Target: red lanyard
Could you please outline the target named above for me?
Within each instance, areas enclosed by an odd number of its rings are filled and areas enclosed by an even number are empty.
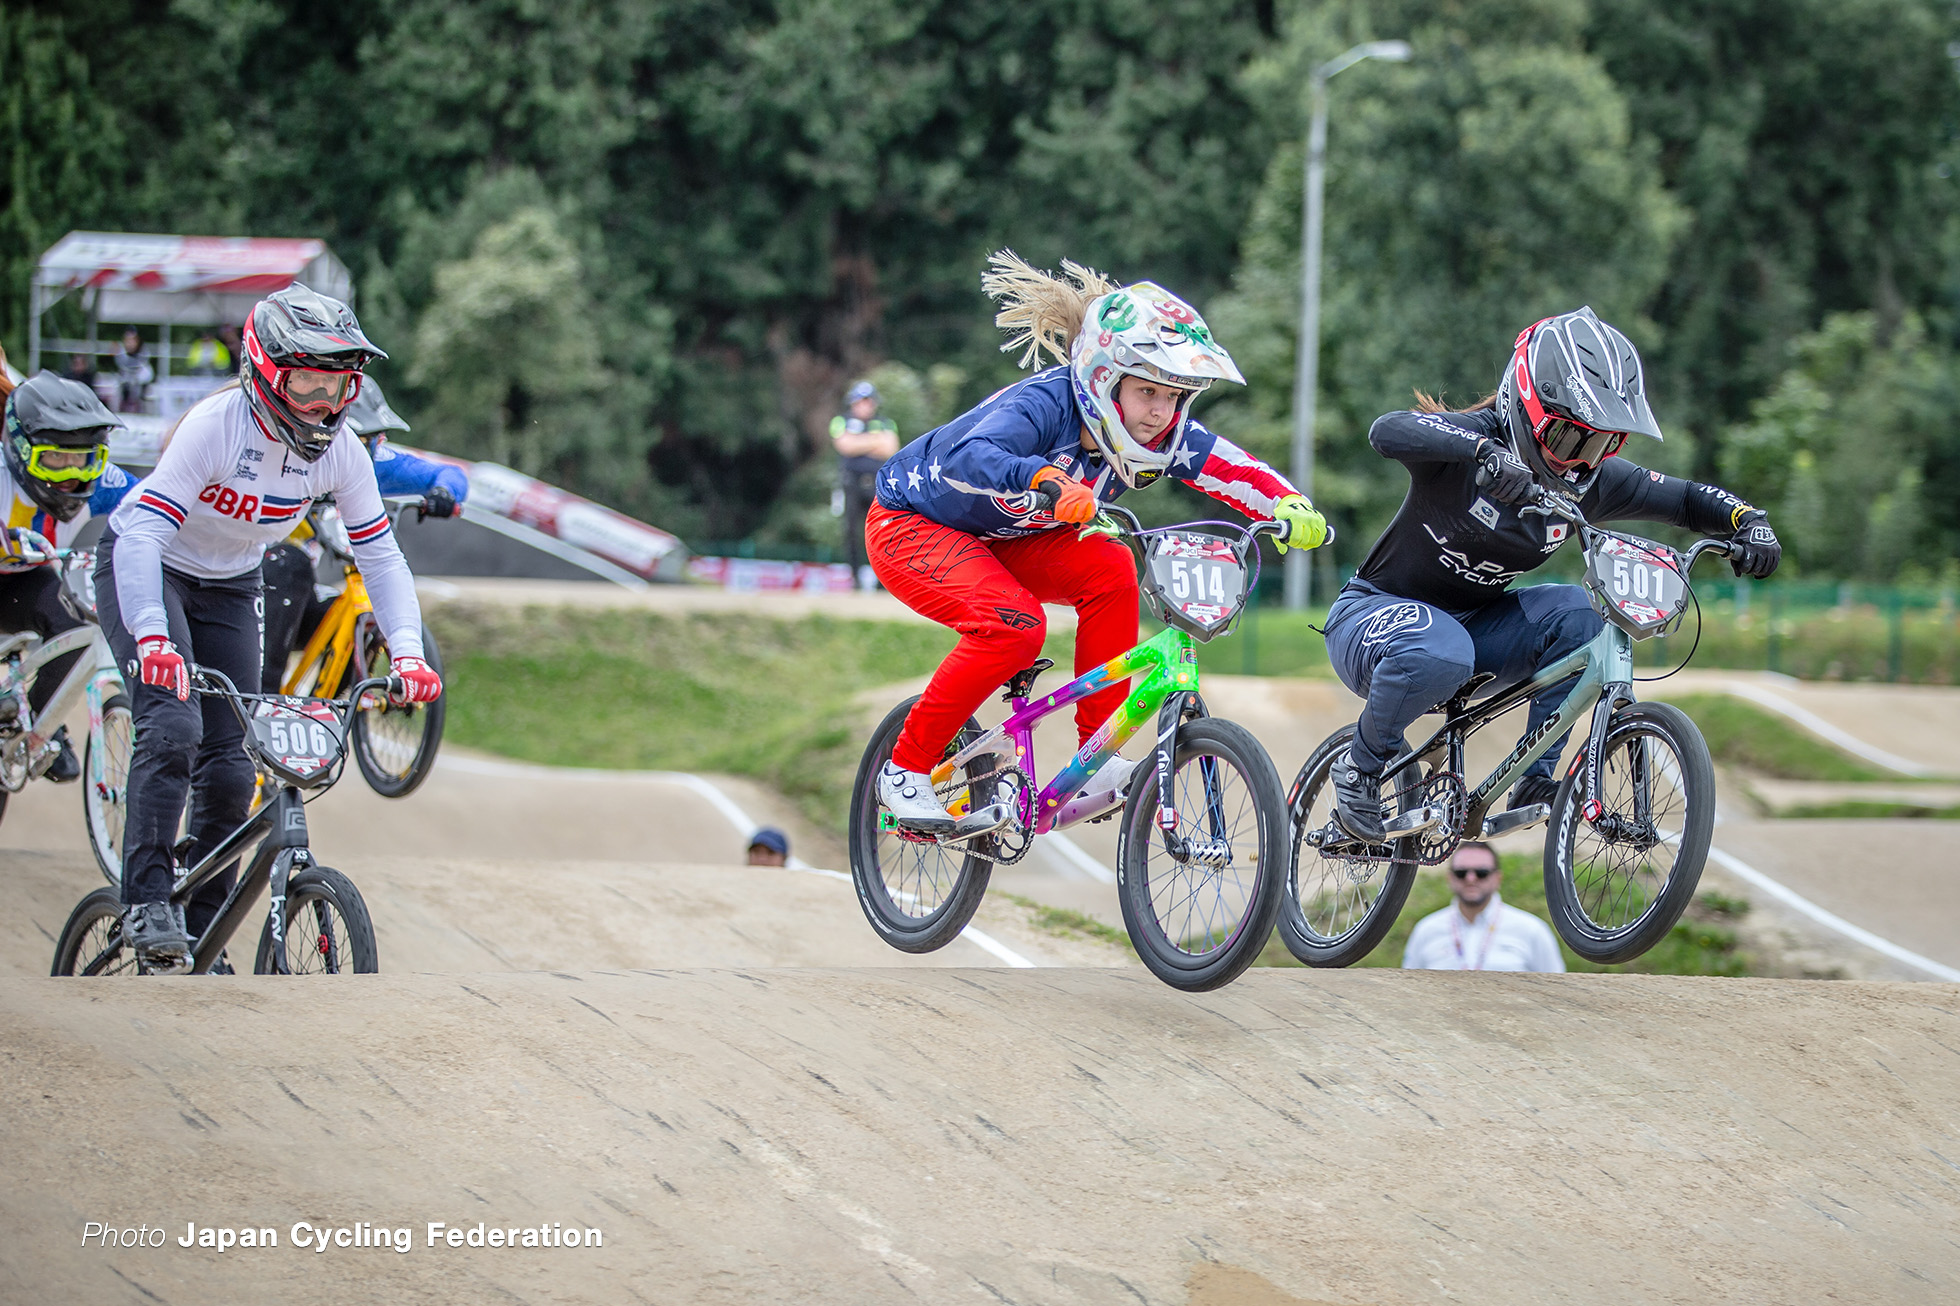
[[[1493,901],[1485,909],[1491,919],[1475,965],[1459,968],[1479,971],[1483,970],[1495,933],[1499,904]],[[1450,912],[1450,923],[1453,943],[1457,957],[1460,963],[1466,960],[1460,929],[1461,910],[1453,903]]]

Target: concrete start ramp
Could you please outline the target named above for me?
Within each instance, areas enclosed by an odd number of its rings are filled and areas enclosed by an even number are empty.
[[[339,982],[2,980],[0,1301],[678,1302],[1377,1303],[1954,1301],[1960,1293],[1960,993],[1953,986],[1381,972],[1258,972],[1211,996],[1180,996],[1138,970],[876,970],[391,975]],[[537,1227],[598,1232],[599,1246],[470,1246]],[[179,1247],[188,1227],[273,1230],[276,1246]],[[293,1246],[318,1230],[403,1233],[405,1246]],[[139,1240],[163,1245],[84,1245],[89,1221]]]

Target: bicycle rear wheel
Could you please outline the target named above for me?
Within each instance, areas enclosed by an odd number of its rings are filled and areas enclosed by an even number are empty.
[[[117,693],[104,702],[101,736],[91,733],[85,745],[82,797],[90,847],[99,868],[111,885],[120,885],[128,776],[133,742],[133,715],[129,697]]]
[[[862,758],[854,785],[848,829],[852,876],[862,910],[881,938],[896,949],[914,953],[930,952],[949,944],[968,925],[986,891],[992,866],[993,838],[976,839],[967,845],[945,846],[921,835],[881,828],[877,780],[913,705],[919,701],[916,695],[893,708],[876,728]],[[936,794],[955,813],[983,808],[994,801],[996,781],[984,777],[994,768],[993,754],[978,757]],[[971,718],[944,754],[948,757],[980,736],[980,725]]]
[[[293,874],[288,882],[283,950],[287,972],[295,975],[369,973],[378,972],[378,954],[371,919],[360,893],[346,876],[330,867],[310,866]],[[270,919],[264,924],[254,969],[257,974],[279,973],[277,961],[283,948],[273,939]]]
[[[446,695],[432,702],[397,705],[385,699],[377,705],[361,708],[353,718],[351,741],[355,759],[364,779],[375,792],[387,797],[402,797],[414,791],[427,777],[437,756],[446,717]],[[384,638],[373,620],[364,618],[356,629],[357,659],[350,667],[349,686],[355,679],[390,675],[390,655]],[[424,624],[422,634],[425,659],[440,675],[443,663],[434,636]]]
[[[1583,757],[1567,772],[1554,798],[1544,857],[1547,909],[1561,938],[1578,955],[1597,964],[1618,964],[1641,956],[1667,935],[1693,897],[1712,839],[1716,782],[1706,743],[1691,719],[1678,709],[1662,703],[1638,703],[1614,713],[1606,731],[1600,812],[1592,822],[1585,819],[1582,800]]]
[[[1411,838],[1369,848],[1371,858],[1340,857],[1306,842],[1305,835],[1329,825],[1336,806],[1331,767],[1350,744],[1356,728],[1349,726],[1332,734],[1316,748],[1295,779],[1290,798],[1293,847],[1287,887],[1279,914],[1279,934],[1291,954],[1305,965],[1324,968],[1348,967],[1362,960],[1378,946],[1395,923],[1415,881],[1417,851]]]
[[[85,896],[72,912],[58,940],[51,973],[54,977],[137,974],[138,965],[134,951],[126,946],[122,938],[120,921],[123,909],[117,890],[98,888]]]
[[[1188,723],[1178,730],[1170,796],[1177,822],[1170,832],[1158,824],[1160,800],[1155,776],[1146,774],[1133,785],[1124,810],[1118,858],[1118,892],[1125,925],[1142,961],[1161,979],[1180,990],[1205,991],[1229,983],[1253,963],[1270,936],[1284,886],[1288,830],[1285,804],[1271,759],[1251,733],[1235,723],[1207,718]]]

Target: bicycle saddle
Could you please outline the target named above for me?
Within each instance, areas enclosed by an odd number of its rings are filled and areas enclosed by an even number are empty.
[[[1025,699],[1031,695],[1034,683],[1040,673],[1053,668],[1055,662],[1046,658],[1041,658],[1027,668],[1015,673],[1007,680],[1002,696],[1003,702],[1018,698]]]
[[[1460,686],[1452,696],[1445,702],[1431,709],[1432,712],[1453,715],[1463,710],[1477,693],[1496,679],[1496,672],[1486,672],[1474,675]]]

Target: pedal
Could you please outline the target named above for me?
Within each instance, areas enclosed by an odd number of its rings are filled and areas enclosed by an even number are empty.
[[[1012,823],[1014,818],[1013,809],[1007,804],[995,803],[966,815],[957,821],[952,831],[938,836],[937,841],[943,845],[963,843],[993,834]]]
[[[1537,803],[1514,809],[1495,816],[1486,816],[1480,837],[1488,839],[1547,822],[1551,814],[1551,806],[1545,803]]]
[[[1392,840],[1424,833],[1439,825],[1446,819],[1447,813],[1443,808],[1435,806],[1424,806],[1398,816],[1384,824],[1385,839]]]

